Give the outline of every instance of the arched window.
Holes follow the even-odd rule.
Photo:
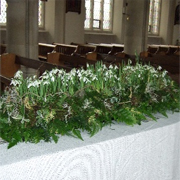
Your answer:
[[[149,23],[148,32],[151,34],[158,35],[159,31],[160,17],[161,4],[161,0],[150,0],[150,4],[149,17]]]
[[[84,26],[85,30],[96,31],[111,31],[112,29],[112,16],[113,0],[85,0],[86,16],[85,22]]]
[[[0,3],[0,25],[5,26],[6,26],[6,13],[7,5],[6,0],[1,0]],[[39,1],[39,16],[38,23],[40,28],[42,28],[44,24],[44,5],[42,1]]]

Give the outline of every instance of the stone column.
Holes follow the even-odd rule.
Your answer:
[[[126,0],[125,4],[126,6],[126,11],[124,15],[125,21],[125,26],[124,45],[125,46],[124,49],[125,53],[133,55],[135,54],[135,52],[138,54],[143,51],[147,50],[148,29],[149,9],[149,0]]]
[[[38,59],[38,4],[39,0],[7,0],[8,5],[7,12],[7,52],[9,53],[13,53],[17,55],[25,57],[34,59]],[[25,68],[26,73],[29,74],[29,69]]]

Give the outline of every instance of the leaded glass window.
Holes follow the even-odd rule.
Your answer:
[[[39,5],[38,14],[38,21],[39,27],[43,27],[44,23],[44,6],[42,1],[39,1]]]
[[[148,30],[150,34],[155,34],[156,36],[159,32],[159,28],[160,16],[160,12],[161,0],[150,0],[150,4],[149,17],[149,26]]]
[[[0,3],[0,23],[1,25],[5,25],[6,23],[6,11],[7,5],[6,0],[1,0]]]
[[[85,0],[86,16],[86,18],[84,26],[86,30],[106,31],[111,31],[112,27],[112,10],[113,0]]]
[[[6,0],[0,0],[0,24],[5,26],[6,24],[6,13],[7,5]],[[38,21],[39,27],[43,27],[44,17],[44,9],[43,2],[41,1],[39,1],[39,12],[38,10],[39,14],[39,18]]]

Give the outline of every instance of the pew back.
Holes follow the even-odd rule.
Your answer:
[[[0,47],[0,55],[6,53],[6,45],[5,44],[1,44]]]
[[[54,51],[54,50],[56,46],[57,45],[42,43],[38,43],[38,56],[39,60],[45,60],[46,62],[47,58],[47,54]]]
[[[77,45],[77,47],[74,53],[73,54],[73,55],[77,55],[85,57],[88,52],[93,52],[94,51],[96,47],[92,45],[85,45],[87,44],[83,45],[84,44],[80,45],[81,44]]]
[[[53,43],[55,46],[56,44],[55,51],[55,52],[62,53],[68,55],[70,55],[75,52],[75,51],[77,47],[76,45],[61,44],[57,43]]]
[[[1,54],[0,62],[1,66],[0,67],[0,73],[1,75],[6,77],[8,78],[12,78],[17,71],[20,70],[21,66],[20,65],[15,63],[16,57],[16,55],[14,54],[3,54],[2,56]]]

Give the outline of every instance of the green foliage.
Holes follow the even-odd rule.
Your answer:
[[[82,140],[81,131],[87,131],[91,137],[105,126],[114,122],[112,121],[122,122],[132,126],[136,124],[140,125],[142,121],[150,118],[156,121],[155,113],[160,113],[167,117],[166,111],[179,111],[180,107],[180,88],[171,80],[166,71],[161,71],[160,66],[156,69],[150,66],[140,64],[138,59],[136,65],[132,66],[131,61],[126,65],[119,67],[110,65],[109,68],[100,62],[93,66],[88,66],[86,70],[82,69],[74,69],[68,73],[63,70],[55,69],[49,72],[45,72],[39,79],[35,76],[24,79],[21,71],[17,72],[11,83],[11,87],[7,88],[0,100],[0,137],[9,143],[8,149],[20,142],[28,142],[37,143],[43,140],[47,142],[52,140],[57,143],[59,135],[67,135],[76,137]]]

